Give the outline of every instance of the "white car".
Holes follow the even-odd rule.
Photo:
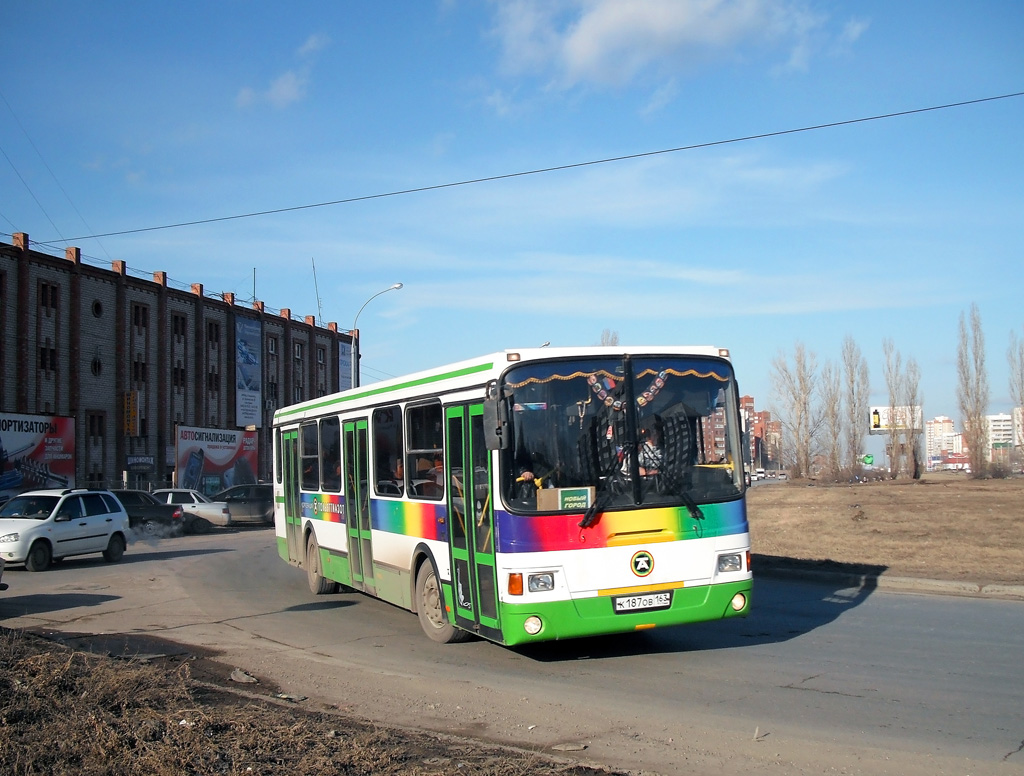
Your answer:
[[[47,569],[53,561],[76,555],[101,553],[107,562],[118,562],[124,554],[129,530],[129,517],[118,499],[107,490],[75,489],[50,489],[25,492],[12,498],[0,508],[0,557],[8,564],[23,564],[28,571],[41,571]]]
[[[161,502],[180,505],[185,513],[185,531],[192,533],[204,533],[209,530],[211,525],[227,526],[232,524],[232,517],[226,502],[220,501],[212,501],[198,491],[187,489],[157,489],[151,494]]]

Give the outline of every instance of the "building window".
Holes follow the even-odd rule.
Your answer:
[[[132,320],[133,324],[139,333],[149,328],[148,327],[148,307],[140,304],[132,304]]]
[[[90,444],[100,444],[104,441],[105,431],[105,414],[97,412],[91,412],[87,414],[86,422],[87,426],[87,433]]]
[[[304,351],[302,343],[294,343],[294,358],[298,361],[302,360]]]
[[[172,369],[172,384],[177,393],[183,392],[186,387],[186,382],[187,378],[186,374],[186,370],[182,365],[180,359]]]
[[[266,399],[276,405],[278,396],[278,386],[276,382],[268,382],[266,385]]]
[[[220,338],[220,332],[219,323],[215,321],[207,321],[207,335],[208,341],[211,345],[215,345],[219,344]]]
[[[39,369],[44,372],[51,373],[55,372],[57,368],[57,358],[56,349],[44,346],[39,348]],[[47,345],[50,343],[47,340]]]
[[[326,358],[326,349],[323,347],[317,347],[316,353],[317,357],[317,364],[325,364]]]
[[[39,303],[45,314],[48,316],[57,309],[58,301],[58,287],[52,283],[42,282],[39,287]]]
[[[303,399],[303,386],[296,384],[293,389],[293,402],[301,402]]]
[[[277,352],[277,339],[273,337],[267,338],[267,350],[268,354],[275,355]]]
[[[207,380],[207,390],[211,393],[217,393],[220,389],[220,377],[219,373],[215,371],[211,371],[208,375]]]
[[[132,377],[134,382],[138,384],[143,384],[147,381],[148,369],[147,364],[141,355],[138,355],[133,362],[132,371]]]
[[[172,314],[172,334],[176,339],[183,340],[186,334],[186,329],[187,321],[185,316],[178,314]]]

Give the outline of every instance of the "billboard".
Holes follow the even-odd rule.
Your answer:
[[[175,479],[177,487],[197,490],[209,496],[233,485],[257,483],[258,445],[256,431],[229,430],[178,426],[176,433],[175,458]]]
[[[917,405],[913,406],[874,406],[870,408],[869,423],[869,434],[886,434],[893,432],[912,430],[916,433],[923,433],[924,428],[922,406]]]
[[[349,390],[352,386],[352,357],[353,359],[352,347],[350,343],[339,342],[339,359],[338,363],[339,371],[339,390]]]
[[[243,428],[249,426],[260,427],[262,423],[261,361],[262,345],[262,331],[260,321],[237,316],[235,325],[236,405],[236,425]]]
[[[0,498],[6,498],[28,489],[45,488],[75,487],[75,419],[70,417],[0,413]]]

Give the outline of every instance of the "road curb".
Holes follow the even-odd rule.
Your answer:
[[[790,579],[799,579],[822,584],[834,584],[899,592],[911,592],[995,599],[1024,600],[1024,585],[1014,585],[893,576],[881,573],[847,570],[839,568],[829,569],[813,568],[814,563],[798,561],[787,563],[776,558],[768,559],[754,557],[754,575]]]

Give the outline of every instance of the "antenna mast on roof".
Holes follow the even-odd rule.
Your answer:
[[[315,266],[315,260],[311,256],[311,260],[314,282],[314,288],[316,297],[318,312],[318,322],[319,326],[323,327],[322,308],[322,302],[319,294]]]

